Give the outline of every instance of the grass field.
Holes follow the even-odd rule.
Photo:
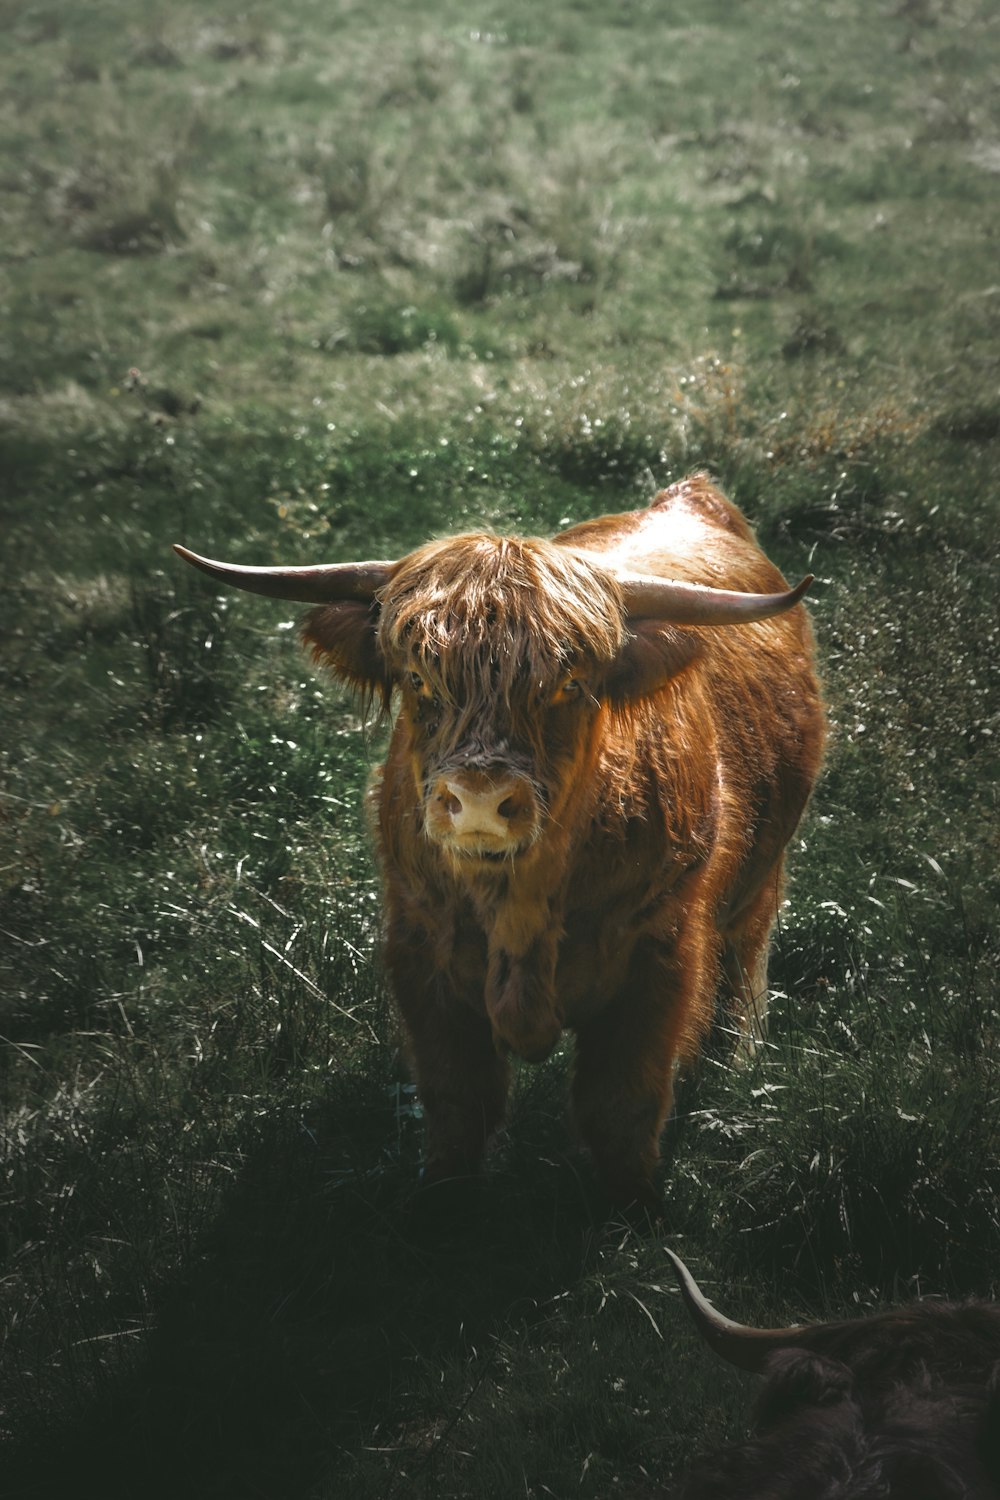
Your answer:
[[[431,535],[481,525],[534,533],[634,504],[701,466],[750,514],[768,551],[791,577],[808,569],[833,731],[826,771],[797,844],[773,960],[770,1044],[751,1069],[709,1065],[683,1097],[669,1140],[664,1231],[731,1315],[769,1323],[869,1309],[922,1294],[996,1296],[1000,1245],[1000,1018],[997,993],[1000,370],[1000,19],[988,1],[624,0],[500,0],[478,12],[454,0],[172,4],[2,0],[0,429],[5,580],[0,596],[0,1088],[2,1092],[0,1458],[4,1496],[388,1497],[653,1497],[707,1444],[743,1431],[748,1383],[717,1368],[689,1334],[657,1237],[606,1220],[563,1117],[569,1050],[518,1076],[509,1126],[491,1157],[478,1204],[442,1222],[412,1204],[421,1129],[378,963],[379,893],[360,805],[382,738],[301,656],[291,607],[216,593],[169,553],[172,540],[241,562],[295,562],[399,554]]]

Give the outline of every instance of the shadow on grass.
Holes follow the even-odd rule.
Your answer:
[[[14,1443],[3,1488],[7,1500],[26,1500],[72,1493],[104,1496],[272,1497],[289,1500],[327,1484],[368,1444],[399,1446],[410,1476],[430,1459],[441,1424],[422,1415],[416,1389],[426,1363],[486,1360],[498,1330],[530,1321],[544,1301],[579,1278],[593,1249],[595,1219],[569,1163],[540,1162],[528,1181],[500,1167],[485,1183],[412,1196],[412,1177],[396,1162],[344,1168],[321,1120],[315,1137],[306,1131],[271,1135],[247,1160],[240,1179],[182,1281],[171,1286],[148,1316],[153,1332],[143,1355],[125,1375],[120,1373],[58,1430],[40,1421]],[[383,1494],[407,1488],[410,1481],[398,1471]]]

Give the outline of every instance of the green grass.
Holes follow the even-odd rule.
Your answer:
[[[711,1061],[684,1093],[668,1151],[665,1229],[727,1312],[764,1323],[852,1311],[923,1293],[995,1295],[1000,1205],[997,993],[998,567],[997,27],[981,0],[889,7],[742,4],[502,4],[475,18],[460,4],[165,6],[6,4],[0,137],[5,269],[0,347],[0,515],[7,567],[0,603],[0,1039],[1,1432],[10,1495],[396,1496],[653,1496],[704,1443],[742,1431],[749,1391],[693,1344],[654,1234],[609,1223],[563,1118],[569,1051],[519,1074],[509,1122],[474,1201],[413,1207],[421,1128],[378,962],[379,895],[361,803],[383,736],[300,655],[292,608],[213,592],[172,558],[171,541],[252,563],[399,554],[431,535],[482,525],[536,533],[633,504],[701,465],[745,508],[786,573],[816,572],[813,606],[833,729],[827,769],[797,846],[772,964],[774,1024],[757,1063],[738,1073]]]

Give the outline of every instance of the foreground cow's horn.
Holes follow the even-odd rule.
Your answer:
[[[618,579],[628,613],[632,617],[654,618],[681,625],[718,625],[752,623],[783,613],[799,602],[814,580],[814,575],[807,575],[793,589],[771,594],[748,593],[726,590],[639,574],[618,574]]]
[[[801,1342],[801,1335],[808,1331],[804,1324],[782,1329],[758,1329],[737,1323],[720,1314],[704,1296],[684,1262],[669,1247],[664,1246],[685,1302],[697,1330],[703,1339],[716,1354],[730,1364],[752,1373],[760,1373],[769,1355],[776,1349]]]
[[[651,618],[683,625],[719,625],[757,622],[784,612],[796,605],[814,580],[809,574],[793,589],[771,594],[748,593],[659,578],[654,575],[626,574],[616,575],[629,616]],[[179,544],[173,546],[179,556],[219,582],[265,596],[303,603],[324,603],[342,599],[369,600],[388,583],[397,564],[387,560],[294,567],[245,567],[204,558]]]
[[[347,599],[369,601],[389,580],[397,564],[386,560],[298,567],[247,567],[219,562],[202,557],[179,544],[174,544],[174,550],[185,560],[220,582],[262,595],[290,601],[318,604]]]

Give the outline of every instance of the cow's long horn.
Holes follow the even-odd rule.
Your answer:
[[[760,1373],[768,1356],[776,1349],[800,1344],[809,1330],[807,1325],[794,1325],[784,1329],[773,1328],[759,1329],[739,1324],[721,1315],[704,1296],[685,1264],[673,1251],[664,1246],[688,1310],[698,1332],[714,1353],[730,1364],[752,1373]]]
[[[618,576],[628,614],[634,617],[656,618],[676,624],[708,626],[757,622],[785,612],[799,602],[814,580],[814,575],[806,575],[794,589],[771,594],[745,593],[661,578],[651,575],[625,573]]]
[[[317,604],[341,600],[370,601],[389,580],[397,564],[389,561],[375,561],[294,567],[247,567],[219,562],[202,557],[177,543],[173,549],[185,560],[219,582],[265,596],[292,601]]]

